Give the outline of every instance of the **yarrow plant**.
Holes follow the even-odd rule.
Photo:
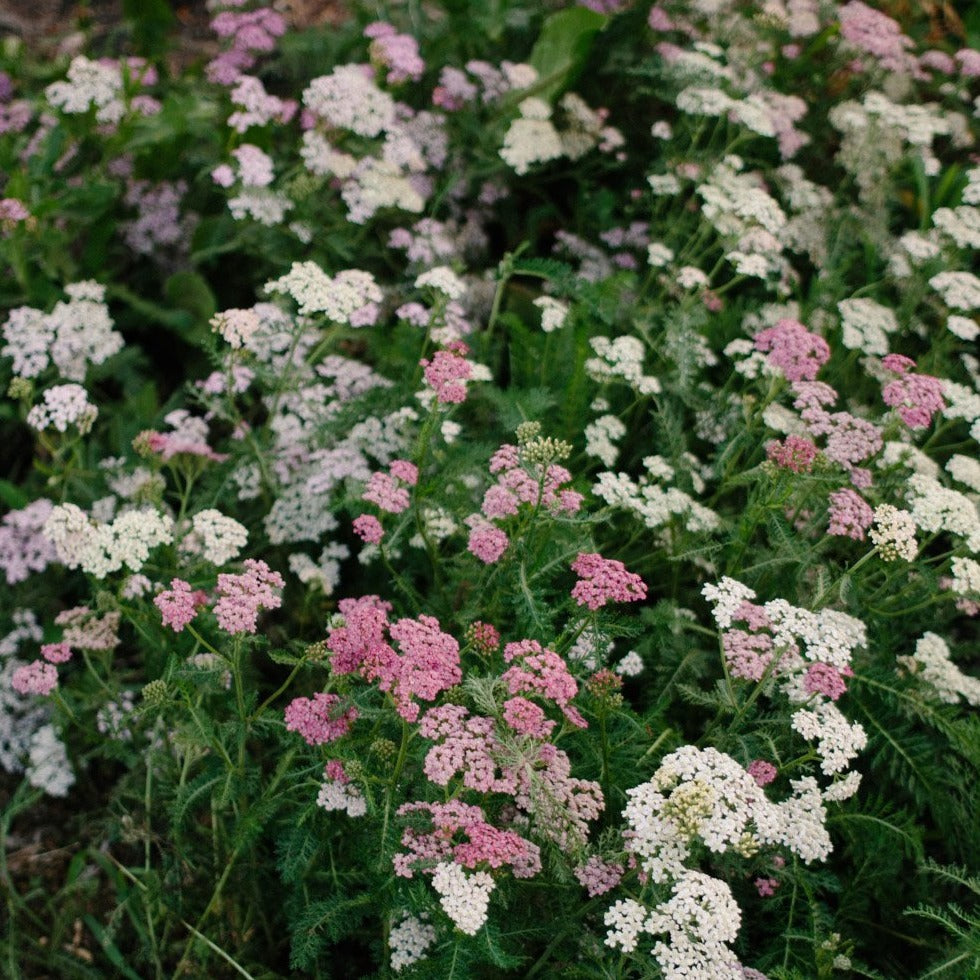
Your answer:
[[[0,395],[0,870],[5,899],[0,973],[17,976],[508,977],[810,978],[980,975],[976,909],[980,582],[980,281],[974,272],[980,240],[980,61],[976,19],[952,4],[697,0],[322,5],[207,0],[210,41],[165,3],[125,4],[122,21],[6,37],[0,51]]]

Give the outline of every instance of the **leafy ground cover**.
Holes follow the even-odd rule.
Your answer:
[[[3,977],[468,977],[691,978],[970,977],[980,975],[980,724],[980,458],[980,281],[974,272],[980,239],[980,16],[945,4],[871,6],[856,0],[350,3],[342,21],[244,0],[209,0],[209,40],[189,45],[168,3],[125,4],[112,29],[91,15],[56,53],[10,36],[0,46],[0,501],[0,861]]]

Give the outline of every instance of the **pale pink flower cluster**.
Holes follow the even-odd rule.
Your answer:
[[[207,603],[207,595],[201,590],[193,590],[189,583],[178,578],[172,578],[169,590],[162,591],[154,599],[154,604],[161,613],[163,624],[179,633],[194,619],[198,609]]]
[[[550,464],[545,467],[533,464],[524,465],[519,447],[505,443],[492,455],[489,467],[490,473],[497,475],[497,483],[489,488],[484,495],[481,510],[487,519],[496,520],[516,515],[521,505],[541,506],[552,512],[576,513],[580,509],[583,495],[564,486],[571,481],[571,473],[565,468],[556,464]]]
[[[824,339],[808,331],[802,323],[791,319],[780,319],[775,326],[763,330],[754,337],[755,350],[768,353],[768,362],[781,370],[788,380],[795,382],[815,379],[820,367],[830,359],[830,348]]]
[[[915,366],[915,362],[903,357],[902,363],[896,361],[893,354],[883,360],[886,369],[899,371],[900,376],[887,384],[882,391],[882,397],[886,405],[895,409],[905,424],[914,429],[927,428],[931,423],[934,415],[945,408],[943,393],[944,387],[941,379],[927,375],[912,373],[910,368]]]
[[[867,532],[873,521],[873,510],[859,494],[847,488],[830,493],[829,521],[828,534],[838,536],[846,536],[856,540],[864,540]]]
[[[453,341],[443,349],[436,352],[431,359],[422,359],[420,363],[424,370],[425,381],[435,393],[437,401],[441,404],[458,404],[466,400],[466,382],[472,375],[472,366],[465,356],[470,349],[461,341]]]
[[[118,632],[121,616],[119,610],[111,610],[101,615],[92,611],[86,606],[79,606],[61,612],[55,619],[55,624],[63,627],[63,641],[75,648],[94,651],[111,650],[120,643]]]
[[[386,80],[389,85],[397,85],[409,80],[419,82],[426,65],[419,54],[418,42],[412,35],[401,34],[389,23],[379,21],[368,25],[363,32],[364,36],[372,39],[369,51],[372,62],[386,68],[387,72]]]
[[[727,665],[732,676],[755,682],[761,681],[770,665],[773,657],[773,639],[767,634],[757,634],[738,629],[731,629],[722,633],[722,645]]]
[[[57,552],[54,545],[42,533],[42,529],[53,508],[52,503],[45,498],[40,498],[21,509],[11,511],[5,515],[0,523],[0,567],[3,571],[8,585],[13,585],[25,580],[33,573],[42,572],[49,564],[57,559]]]
[[[390,465],[388,473],[380,471],[373,473],[361,498],[374,504],[382,510],[394,514],[400,513],[408,508],[410,501],[409,491],[404,487],[417,485],[418,471],[414,464],[404,460],[394,460]]]
[[[257,53],[273,51],[276,39],[286,32],[286,22],[282,15],[268,6],[246,11],[228,9],[220,11],[211,22],[211,29],[221,38],[230,41],[230,47],[219,54],[208,63],[206,71],[209,80],[220,85],[232,85],[238,81],[243,71],[254,67]],[[227,7],[239,5],[229,1]]]
[[[900,25],[894,19],[858,0],[851,0],[839,10],[841,38],[875,58],[883,68],[889,71],[921,75],[916,58],[909,52],[914,46],[913,40],[902,33]]]
[[[218,453],[208,445],[208,423],[203,419],[195,417],[185,410],[177,410],[165,416],[164,421],[170,426],[172,431],[165,433],[152,430],[144,430],[133,442],[137,445],[143,445],[151,452],[159,454],[164,463],[179,455],[194,456],[216,462],[222,462],[228,459],[227,454]]]
[[[354,705],[342,710],[342,700],[337,694],[318,692],[312,698],[300,697],[296,698],[286,707],[284,715],[287,730],[298,732],[310,746],[321,745],[336,740],[346,734],[351,728],[359,713]],[[341,765],[340,773],[344,773]]]
[[[760,787],[764,787],[775,780],[778,774],[777,768],[773,765],[765,760],[758,759],[752,761],[747,768],[747,772],[756,782]]]
[[[574,873],[577,880],[587,891],[590,899],[606,893],[616,886],[621,880],[625,870],[623,866],[617,863],[604,861],[598,855],[593,855],[583,864],[575,868]]]
[[[594,612],[610,602],[632,602],[644,600],[647,595],[647,588],[640,576],[627,570],[621,561],[603,558],[599,553],[580,553],[570,567],[580,577],[570,593],[579,605],[585,605]]]
[[[40,648],[42,657],[51,664],[58,664],[68,662],[72,656],[72,651],[70,645],[64,641],[59,642],[44,644]]]
[[[512,665],[502,676],[510,694],[529,693],[538,694],[561,708],[566,718],[577,727],[584,728],[588,726],[578,711],[569,702],[578,694],[578,683],[571,674],[565,661],[555,652],[542,646],[536,640],[524,640],[507,644],[504,650],[504,661]]]
[[[512,831],[502,831],[488,824],[481,808],[456,801],[441,804],[420,802],[402,804],[397,815],[426,814],[431,822],[431,830],[408,827],[403,831],[401,842],[406,852],[394,855],[393,862],[396,875],[412,879],[416,871],[433,872],[437,864],[447,859],[471,870],[481,865],[496,869],[508,866],[516,878],[531,878],[541,870],[539,847]]]
[[[408,721],[417,721],[420,709],[414,698],[430,702],[441,692],[458,684],[462,678],[459,660],[459,644],[454,638],[440,630],[438,620],[425,614],[416,619],[402,619],[390,624],[387,616],[390,606],[373,595],[359,598],[342,600],[339,605],[345,623],[330,630],[327,643],[332,655],[331,663],[334,674],[358,673],[367,680],[378,680],[380,690],[392,692],[397,712]],[[387,642],[386,633],[400,645],[400,654]]]
[[[437,785],[446,786],[452,778],[459,774],[465,787],[484,793],[495,792],[511,794],[517,789],[512,773],[500,771],[494,753],[500,753],[501,746],[495,735],[495,723],[491,717],[471,716],[466,708],[459,705],[447,704],[430,709],[422,718],[419,729],[421,735],[438,743],[427,752],[423,767],[426,776]]]
[[[217,580],[217,593],[219,597],[213,611],[221,628],[230,634],[253,633],[257,632],[257,616],[261,609],[275,609],[281,606],[281,596],[274,590],[283,588],[285,583],[281,575],[271,570],[263,560],[248,559],[244,562],[246,571],[240,574],[220,573]]]
[[[489,522],[479,521],[472,528],[469,537],[468,550],[481,561],[486,564],[496,563],[502,556],[509,545],[509,538],[505,532]]]
[[[57,686],[57,671],[53,664],[38,659],[28,664],[22,665],[16,668],[11,676],[11,685],[16,692],[25,695],[49,695]]]
[[[372,515],[362,514],[353,520],[352,527],[355,533],[359,537],[367,544],[379,544],[384,535],[384,530],[382,525],[378,519]]]

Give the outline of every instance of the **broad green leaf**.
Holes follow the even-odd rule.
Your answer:
[[[538,72],[539,84],[535,86],[535,93],[545,99],[550,99],[567,86],[572,83],[584,64],[595,36],[607,23],[607,17],[582,7],[575,7],[552,14],[547,18],[528,61]]]

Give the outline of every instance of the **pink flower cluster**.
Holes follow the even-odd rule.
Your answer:
[[[859,494],[847,487],[830,494],[829,521],[828,533],[837,536],[846,536],[856,540],[864,540],[867,532],[873,522],[873,510]]]
[[[112,610],[100,615],[92,611],[86,605],[62,611],[55,619],[55,624],[63,627],[63,640],[73,648],[96,651],[113,649],[119,642],[118,630],[121,617],[120,611]]]
[[[419,362],[423,368],[426,382],[435,392],[437,401],[441,404],[462,403],[466,397],[466,382],[472,375],[472,366],[465,356],[470,350],[463,341],[452,341],[442,350],[437,351],[431,360],[423,359]]]
[[[230,48],[217,55],[206,67],[209,80],[220,85],[233,85],[240,77],[242,72],[252,67],[256,61],[256,53],[273,51],[276,39],[286,31],[286,23],[282,15],[270,8],[262,7],[250,11],[221,10],[209,25],[219,37],[230,40]],[[224,6],[231,8],[243,5],[241,0],[226,0]]]
[[[796,473],[810,472],[818,452],[816,445],[809,439],[795,435],[788,435],[784,441],[773,440],[766,445],[767,459],[778,466]]]
[[[370,48],[371,61],[388,69],[386,80],[388,84],[395,85],[410,81],[419,82],[426,65],[419,54],[418,43],[413,36],[399,33],[391,24],[379,21],[368,25],[364,30],[364,36],[373,39]]]
[[[450,780],[460,774],[465,787],[484,793],[497,792],[512,794],[517,787],[512,774],[499,771],[493,752],[499,752],[500,746],[495,734],[495,724],[492,718],[481,716],[471,716],[464,706],[447,704],[430,709],[422,718],[419,728],[421,736],[439,742],[429,750],[424,761],[423,769],[428,779],[439,786],[447,786]]]
[[[417,485],[418,471],[416,465],[404,460],[394,460],[390,466],[388,474],[380,471],[372,474],[362,498],[367,501],[373,503],[382,510],[394,514],[400,513],[408,508],[410,502],[409,491],[404,487]]]
[[[502,715],[505,722],[517,733],[543,739],[548,738],[555,726],[555,722],[547,719],[543,710],[537,705],[522,696],[515,696],[504,702]]]
[[[159,454],[162,460],[166,462],[178,455],[195,456],[215,462],[224,462],[229,458],[227,454],[218,453],[205,442],[187,438],[178,432],[170,433],[163,433],[152,430],[147,430],[137,435],[137,441],[147,447],[151,452]]]
[[[467,641],[473,645],[480,653],[489,654],[496,650],[500,646],[501,638],[499,632],[492,624],[476,620],[467,630],[466,635]]]
[[[578,694],[578,683],[569,671],[566,662],[554,651],[544,648],[536,640],[525,640],[506,644],[504,651],[504,661],[513,665],[502,676],[510,694],[529,693],[538,694],[561,708],[566,718],[577,727],[584,728],[588,725],[578,711],[569,702]]]
[[[69,644],[64,641],[55,643],[43,644],[40,649],[42,657],[51,664],[58,664],[68,662],[72,656],[72,650]]]
[[[751,762],[747,768],[748,773],[760,787],[764,787],[775,780],[778,774],[777,768],[769,762],[760,759],[756,759]]]
[[[358,715],[357,707],[353,706],[341,711],[341,698],[334,694],[319,692],[311,698],[297,697],[286,707],[284,715],[287,730],[298,732],[310,746],[314,746],[333,741],[348,733]]]
[[[352,527],[355,533],[367,544],[379,544],[384,535],[384,530],[382,525],[378,519],[372,515],[362,514],[353,520]]]
[[[824,339],[808,331],[802,323],[792,319],[780,319],[774,327],[765,329],[755,336],[754,343],[757,350],[768,353],[768,362],[781,370],[788,380],[795,382],[815,379],[820,367],[830,359],[830,348]]]
[[[856,47],[874,57],[884,69],[894,72],[908,73],[921,77],[921,71],[914,56],[908,50],[914,48],[914,41],[902,33],[900,25],[890,17],[858,0],[851,0],[839,10],[841,37]]]
[[[575,868],[574,873],[577,880],[587,891],[590,899],[606,893],[618,885],[623,876],[625,870],[623,866],[617,863],[603,861],[598,855],[593,855],[583,864]]]
[[[833,701],[837,701],[846,690],[846,684],[840,672],[833,666],[826,663],[818,662],[810,665],[804,678],[803,686],[806,691],[812,694],[819,693]]]
[[[249,633],[254,634],[257,630],[257,616],[261,609],[273,610],[281,606],[281,596],[274,590],[283,588],[285,583],[280,574],[271,570],[263,560],[248,559],[244,562],[246,571],[238,575],[223,573],[218,575],[217,586],[218,600],[213,609],[220,627],[230,634]]]
[[[459,643],[451,636],[441,631],[435,617],[423,615],[416,619],[401,619],[390,625],[387,616],[390,606],[373,595],[357,599],[342,600],[339,606],[345,618],[344,625],[331,630],[326,643],[332,654],[331,664],[334,674],[358,673],[367,680],[378,680],[380,690],[392,692],[398,713],[409,722],[418,719],[419,707],[413,699],[432,701],[441,692],[459,683],[462,678],[459,660]],[[400,654],[387,642],[386,633],[400,645]]]
[[[193,590],[189,583],[178,578],[172,578],[170,589],[161,592],[152,600],[161,613],[163,624],[179,633],[195,618],[198,609],[207,604],[207,594],[202,590]]]
[[[582,494],[563,487],[572,479],[568,469],[556,464],[548,465],[544,472],[540,472],[540,467],[529,469],[522,464],[519,447],[506,443],[498,449],[491,458],[489,469],[491,474],[497,475],[497,483],[486,491],[482,505],[482,512],[490,521],[516,515],[521,504],[539,505],[553,512],[577,513],[583,500]]]
[[[722,633],[722,645],[727,665],[732,676],[754,682],[762,680],[772,660],[773,654],[773,645],[771,637],[767,634],[750,633],[739,629],[731,629]]]
[[[579,605],[585,605],[594,612],[610,602],[631,602],[644,600],[647,595],[647,588],[640,576],[627,570],[621,561],[603,558],[599,553],[580,553],[572,564],[571,569],[580,577],[570,593]]]
[[[33,573],[44,571],[48,564],[57,559],[57,552],[54,545],[41,532],[45,522],[53,509],[52,502],[41,497],[21,509],[11,511],[5,515],[0,523],[0,567],[3,571],[8,585],[13,585],[25,580]]]
[[[393,856],[395,875],[412,879],[416,871],[431,872],[441,861],[452,860],[466,868],[488,867],[494,870],[508,865],[516,878],[531,878],[541,870],[540,849],[513,831],[502,831],[487,823],[482,809],[456,801],[441,804],[420,802],[402,804],[397,811],[399,816],[406,817],[417,814],[427,817],[428,828],[405,827],[401,841],[407,852]]]
[[[881,394],[885,404],[895,409],[905,424],[914,429],[927,428],[931,423],[934,415],[944,409],[943,382],[938,378],[927,375],[912,373],[911,368],[915,367],[915,362],[908,358],[895,354],[884,357],[883,364],[886,368],[901,375],[885,386]]]
[[[468,550],[480,560],[486,564],[493,564],[501,558],[509,544],[509,539],[506,533],[492,524],[481,521],[472,528],[469,537]]]
[[[49,695],[57,686],[57,671],[53,664],[40,660],[36,660],[28,664],[17,667],[11,677],[11,685],[16,692],[25,695]]]

